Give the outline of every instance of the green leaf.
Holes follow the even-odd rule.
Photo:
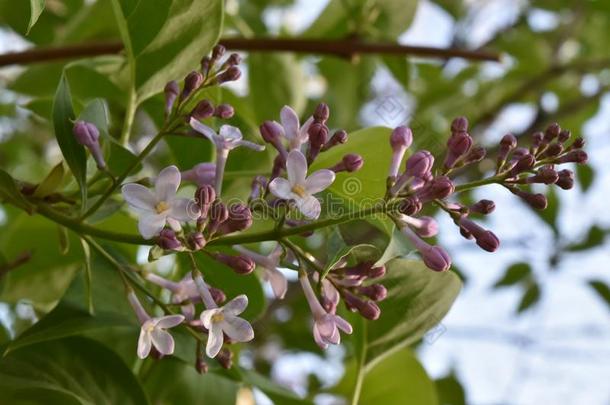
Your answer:
[[[28,213],[32,213],[34,209],[31,203],[29,203],[21,193],[14,179],[6,172],[0,169],[0,201],[7,201],[16,206],[28,212]]]
[[[539,286],[536,282],[532,282],[525,290],[521,300],[517,309],[517,312],[520,313],[530,308],[537,303],[540,299],[541,295],[541,291]]]
[[[607,232],[594,224],[589,230],[584,240],[578,243],[569,245],[567,246],[567,250],[572,251],[581,251],[590,249],[603,244]]]
[[[436,405],[438,401],[433,381],[429,378],[425,370],[411,351],[407,348],[403,348],[367,370],[363,382],[359,404],[366,405],[382,404],[387,405]]]
[[[589,280],[589,284],[603,301],[610,307],[610,287],[604,281],[600,280]]]
[[[439,398],[439,403],[443,405],[466,405],[467,403],[464,389],[462,385],[453,372],[439,379],[435,380],[437,391]]]
[[[334,228],[327,242],[328,248],[327,247],[328,259],[321,275],[320,280],[324,279],[327,275],[341,260],[351,256],[355,257],[357,262],[361,262],[368,261],[372,262],[378,259],[380,255],[380,251],[375,246],[368,244],[362,244],[350,246],[345,245],[338,229],[339,228]]]
[[[45,7],[45,0],[30,0],[30,17],[26,34],[27,35],[35,24],[42,13]]]
[[[62,184],[64,179],[65,172],[63,161],[54,166],[53,168],[46,177],[36,188],[34,192],[33,196],[37,198],[43,198],[55,192]]]
[[[284,387],[272,381],[267,377],[252,370],[246,370],[240,369],[240,375],[244,382],[250,384],[250,385],[259,389],[269,397],[275,404],[290,405],[309,405],[313,403],[311,401],[299,398],[295,393]]]
[[[112,0],[120,32],[128,55],[129,71],[137,96],[138,102],[144,101],[151,96],[162,91],[166,83],[171,80],[181,80],[188,72],[197,68],[201,58],[209,52],[218,39],[222,28],[223,16],[223,0],[161,0],[153,2],[144,0]]]
[[[593,183],[595,177],[595,173],[592,167],[589,165],[580,164],[576,166],[576,173],[578,181],[581,187],[584,192],[588,191],[590,187]]]
[[[257,123],[266,120],[279,120],[280,109],[285,105],[291,106],[297,113],[303,110],[306,101],[303,86],[304,79],[300,65],[293,54],[255,53],[250,55],[248,59],[249,73],[250,105],[252,105],[257,118]]]
[[[411,65],[405,57],[393,56],[382,56],[382,60],[388,69],[397,81],[407,90],[409,86],[410,77]]]
[[[65,75],[62,75],[55,97],[53,105],[53,118],[56,138],[65,160],[72,172],[80,188],[82,201],[81,207],[85,208],[87,199],[86,176],[86,165],[87,161],[85,151],[82,145],[79,144],[75,138],[72,130],[75,117],[72,104],[69,85]]]
[[[27,350],[15,351],[4,357],[0,363],[0,389],[3,401],[7,403],[83,404],[147,404],[148,401],[139,383],[119,357],[111,350],[93,340],[82,338],[68,338],[30,346]]]
[[[395,259],[388,263],[386,276],[381,281],[388,290],[387,298],[379,304],[382,313],[378,320],[363,322],[365,328],[355,327],[354,336],[364,356],[364,364],[369,365],[377,362],[422,338],[427,331],[438,324],[449,310],[461,288],[461,280],[452,272],[437,273],[430,270],[419,260]]]
[[[507,268],[503,277],[494,284],[494,288],[496,288],[515,285],[520,282],[526,281],[532,274],[531,266],[528,263],[522,262],[520,263],[516,263]]]
[[[414,250],[412,244],[406,237],[398,228],[394,228],[391,238],[382,256],[378,260],[375,264],[375,266],[381,266],[393,259],[402,257],[406,256]]]

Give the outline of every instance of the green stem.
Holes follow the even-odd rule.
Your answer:
[[[503,181],[507,178],[507,174],[498,175],[491,177],[487,178],[466,183],[459,185],[455,186],[455,192],[462,192],[467,191],[471,189],[486,185],[499,183]]]
[[[366,345],[363,338],[363,342],[361,342],[360,355],[358,361],[358,368],[355,387],[353,392],[351,404],[354,405],[358,405],[363,383],[365,371]],[[367,322],[365,321],[361,323],[361,330],[362,336],[367,336]]]
[[[128,168],[118,177],[116,179],[104,193],[85,213],[81,218],[81,221],[95,213],[103,204],[107,200],[129,175],[142,161],[152,150],[165,134],[165,132],[161,131],[155,136],[136,158]]]
[[[129,91],[128,95],[126,113],[125,112],[124,123],[120,138],[120,144],[124,146],[128,146],[130,136],[137,107],[137,95],[134,87],[132,86]]]

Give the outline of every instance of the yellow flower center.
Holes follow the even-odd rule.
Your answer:
[[[296,194],[300,197],[303,198],[306,196],[306,192],[304,187],[298,184],[296,184],[292,187],[291,191]]]
[[[223,321],[224,320],[224,316],[221,312],[215,313],[217,314],[212,315],[211,320],[214,323],[218,323]]]
[[[155,329],[155,325],[151,322],[147,324],[149,325],[145,325],[144,330],[145,328],[146,332],[150,333]]]
[[[160,201],[160,202],[156,204],[155,208],[157,213],[160,214],[168,210],[170,207],[168,203],[164,201]]]

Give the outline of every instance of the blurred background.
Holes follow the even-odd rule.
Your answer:
[[[470,121],[475,140],[492,148],[507,131],[521,137],[555,122],[586,139],[591,165],[575,168],[579,182],[573,192],[549,192],[550,208],[541,215],[493,185],[477,191],[472,198],[494,199],[497,208],[486,224],[503,241],[500,251],[488,255],[462,239],[450,220],[442,215],[440,241],[451,253],[465,286],[447,317],[415,348],[429,375],[436,380],[440,403],[481,405],[558,403],[602,405],[610,403],[610,252],[607,239],[610,222],[607,200],[610,195],[610,2],[603,0],[478,0],[360,1],[352,0],[226,1],[225,35],[330,38],[356,37],[435,47],[484,48],[501,54],[501,62],[386,56],[359,56],[349,59],[327,56],[283,54],[245,54],[245,77],[222,92],[222,98],[236,105],[238,122],[253,135],[262,120],[275,118],[282,104],[290,104],[304,116],[321,100],[331,105],[331,126],[351,131],[368,125],[411,125],[418,145],[438,152],[444,146],[452,118],[464,114]],[[49,125],[51,102],[64,62],[0,68],[0,165],[22,179],[40,179],[60,156]],[[274,318],[268,336],[241,359],[269,371],[274,379],[304,395],[341,379],[343,350],[339,348],[324,354],[316,351],[306,332],[285,320],[303,315],[273,304],[268,317]],[[0,53],[37,46],[118,39],[109,1],[47,0],[47,10],[27,37],[20,9],[26,2],[0,1]],[[118,132],[125,103],[120,81],[108,79],[120,61],[114,56],[72,62],[66,70],[77,101],[101,95],[108,100]],[[19,299],[18,280],[4,280],[0,297],[0,340],[13,337],[38,318],[39,304]],[[132,146],[136,151],[151,133],[163,98],[155,97],[138,110],[136,129],[141,136]],[[318,403],[337,403],[331,395],[317,395]],[[8,226],[8,215],[0,206],[0,224]],[[478,172],[464,174],[475,177],[489,168],[483,162]],[[170,159],[161,152],[158,161]],[[267,403],[259,392],[257,400]]]

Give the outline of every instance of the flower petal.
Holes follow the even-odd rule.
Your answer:
[[[224,125],[220,127],[219,135],[226,140],[235,141],[240,141],[244,138],[239,128],[229,125]]]
[[[169,355],[173,354],[175,345],[173,337],[166,331],[159,328],[155,328],[151,333],[152,342],[155,347],[161,354],[165,355]]]
[[[141,329],[138,341],[137,354],[139,358],[143,359],[147,357],[150,352],[152,344],[151,341],[151,337],[148,333]]]
[[[311,174],[305,181],[305,185],[306,191],[310,194],[314,194],[319,192],[327,188],[334,182],[335,178],[335,174],[333,171],[326,169],[321,169]]]
[[[160,172],[155,182],[155,193],[158,201],[163,201],[168,202],[172,200],[175,196],[181,180],[181,176],[180,172],[177,167],[172,165],[167,167]]]
[[[205,310],[201,313],[200,318],[204,327],[208,328],[206,329],[211,329],[212,322],[211,321],[212,316],[216,314],[221,310],[217,308],[213,308],[215,309],[209,309]]]
[[[287,290],[287,280],[282,272],[274,268],[269,268],[265,270],[266,278],[269,282],[276,298],[283,299]]]
[[[209,331],[208,338],[206,346],[206,355],[211,358],[214,358],[218,354],[222,347],[224,339],[222,330],[219,325],[214,325]]]
[[[280,120],[285,132],[286,137],[290,139],[295,139],[298,135],[299,125],[299,119],[296,113],[292,108],[288,106],[284,106],[280,112]]]
[[[178,325],[184,321],[185,317],[181,315],[167,315],[169,316],[158,317],[160,318],[155,318],[156,323],[156,327],[162,328],[165,329],[174,327]]]
[[[262,145],[252,142],[244,140],[241,140],[237,142],[237,146],[243,146],[256,151],[261,151],[265,150],[266,146]]]
[[[239,314],[243,312],[246,308],[248,304],[248,299],[246,295],[242,294],[237,296],[230,301],[225,304],[222,308],[223,313],[230,316],[234,316]]]
[[[321,336],[316,323],[314,323],[313,330],[313,334],[314,340],[319,347],[323,349],[327,349],[328,348],[328,344]]]
[[[320,334],[324,339],[328,340],[332,336],[334,331],[336,328],[333,316],[326,313],[324,316],[317,318],[315,322],[318,328]]]
[[[351,324],[341,317],[337,315],[335,315],[335,322],[336,326],[344,332],[350,335],[353,331]]]
[[[138,228],[141,235],[146,239],[150,239],[155,236],[158,235],[165,225],[166,221],[165,215],[159,214],[148,214],[140,217],[138,224]]]
[[[295,199],[297,207],[302,214],[311,219],[316,219],[319,217],[321,210],[321,206],[319,201],[316,197],[312,196],[308,196],[304,198]]]
[[[305,156],[301,152],[297,150],[292,150],[288,155],[286,163],[287,176],[289,181],[292,186],[297,185],[304,185],[307,173],[308,167],[307,162]]]
[[[269,185],[269,190],[277,197],[283,199],[292,199],[292,194],[291,189],[292,187],[289,181],[280,177],[276,177],[278,178],[273,179]]]
[[[216,133],[213,129],[203,124],[194,118],[190,118],[190,125],[194,130],[203,135],[208,139],[213,142],[216,143],[216,142],[215,138],[217,134]]]
[[[197,205],[193,200],[185,198],[174,199],[171,203],[170,210],[168,216],[178,221],[182,222],[186,222],[196,220],[199,216],[199,209]]]
[[[301,144],[307,142],[309,137],[308,132],[308,130],[310,126],[313,122],[314,121],[313,116],[307,119],[303,125],[299,130],[299,134],[298,136]]]
[[[130,183],[122,186],[121,191],[124,198],[131,207],[143,211],[154,211],[157,202],[154,194],[147,188],[139,184],[134,183]]]
[[[254,332],[252,327],[249,322],[242,318],[234,316],[226,316],[222,324],[222,328],[225,333],[233,340],[239,342],[246,342],[252,340],[254,337]]]

